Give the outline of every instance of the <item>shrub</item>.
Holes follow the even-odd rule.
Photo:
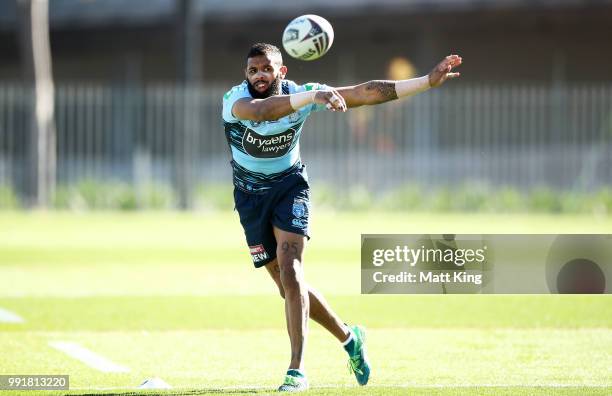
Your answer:
[[[87,180],[71,186],[59,186],[56,190],[53,200],[54,207],[60,209],[83,210],[96,210],[100,209],[109,210],[163,209],[168,209],[174,206],[175,198],[171,188],[161,185],[149,185],[136,187],[120,182],[99,182],[91,180]]]
[[[5,185],[6,186],[0,186],[0,209],[15,209],[19,208],[19,201],[17,196],[13,189],[9,186]]]
[[[216,184],[207,184],[198,186],[195,191],[194,202],[195,209],[218,210],[231,210],[234,208],[233,193],[233,186],[229,183],[218,183]]]
[[[560,213],[562,209],[560,194],[549,189],[545,188],[537,188],[530,193],[528,200],[528,209],[535,212],[539,212]]]

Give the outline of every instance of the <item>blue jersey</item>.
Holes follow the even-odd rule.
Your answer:
[[[237,119],[232,112],[232,107],[237,100],[244,98],[251,98],[246,80],[242,83],[234,87],[224,95],[222,116],[224,123],[226,137],[231,149],[234,185],[245,192],[258,193],[265,192],[272,184],[288,175],[301,169],[302,165],[300,159],[299,140],[304,122],[311,113],[325,108],[325,106],[313,104],[305,106],[295,112],[277,120],[259,122]],[[299,85],[289,80],[282,80],[282,94],[289,94],[312,90],[327,89],[326,85],[315,83],[310,83]]]

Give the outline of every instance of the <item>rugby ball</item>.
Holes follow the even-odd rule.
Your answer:
[[[288,24],[283,33],[282,42],[285,51],[291,56],[297,59],[308,61],[314,60],[320,58],[331,48],[334,38],[334,32],[330,23],[325,19],[316,15],[309,14],[295,18]]]

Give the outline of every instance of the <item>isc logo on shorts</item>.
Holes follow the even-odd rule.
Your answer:
[[[255,264],[261,261],[269,258],[269,257],[262,244],[254,246],[249,246],[250,253]]]

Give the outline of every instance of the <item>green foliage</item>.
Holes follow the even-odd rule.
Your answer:
[[[489,189],[485,186],[477,184],[468,184],[463,186],[454,194],[455,210],[470,212],[484,211],[494,198],[489,192]]]
[[[177,199],[172,188],[166,185],[143,185],[137,193],[137,199],[139,208],[154,209],[170,209],[175,207]]]
[[[547,188],[539,188],[524,192],[512,187],[503,187],[495,188],[476,183],[469,183],[462,185],[429,189],[417,184],[407,184],[378,195],[362,185],[355,185],[347,189],[326,184],[315,185],[312,189],[312,201],[317,209],[330,209],[342,211],[355,211],[384,210],[414,212],[421,211],[437,212],[492,213],[517,213],[521,212],[538,213],[588,213],[603,214],[612,213],[612,189],[607,188],[594,192],[560,192]],[[216,210],[231,210],[234,204],[232,190],[232,186],[226,183],[201,185],[195,192],[195,209]]]
[[[453,197],[452,193],[448,187],[442,187],[429,194],[424,193],[423,198],[430,203],[426,206],[429,210],[443,212],[450,211],[453,206]]]
[[[406,185],[384,194],[379,201],[379,207],[384,210],[392,210],[409,211],[423,208],[424,201],[423,200],[423,191],[416,185]]]
[[[526,195],[521,193],[515,189],[507,187],[501,188],[491,192],[491,198],[487,203],[487,209],[492,212],[514,212],[525,211],[527,206],[526,201]]]
[[[374,199],[370,191],[364,186],[360,185],[356,185],[349,188],[347,192],[341,196],[339,202],[341,206],[337,209],[342,209],[356,211],[363,211],[372,208],[374,203]]]
[[[560,213],[562,209],[560,194],[546,188],[536,188],[530,195],[528,200],[529,210],[536,212],[541,212]]]
[[[407,184],[378,194],[362,185],[357,185],[347,188],[325,184],[315,185],[312,191],[312,201],[317,209],[345,211],[365,211],[372,210],[418,212],[511,213],[544,213],[593,214],[603,216],[612,213],[612,187],[606,187],[596,191],[556,191],[542,186],[528,191],[522,191],[512,187],[494,187],[476,183],[467,183],[462,185],[440,187],[431,189],[417,184]],[[171,186],[158,184],[135,186],[121,182],[103,182],[87,180],[74,185],[59,186],[53,196],[52,207],[65,210],[115,210],[128,211],[141,209],[154,210],[177,209],[177,194]],[[233,187],[230,183],[213,183],[200,185],[194,191],[194,209],[208,211],[230,211],[234,208]],[[0,186],[0,209],[17,209],[21,206],[19,198],[10,186]]]
[[[594,200],[594,204],[593,209],[598,212],[606,214],[612,213],[612,187],[608,187],[601,190],[595,195]]]
[[[583,194],[574,192],[564,192],[559,195],[560,212],[567,213],[577,213],[588,212],[592,208],[596,200],[593,196],[587,197]]]
[[[233,186],[229,183],[217,183],[215,184],[207,184],[198,186],[195,190],[194,203],[195,208],[199,210],[219,210],[226,211],[234,209],[233,192]]]
[[[61,186],[57,188],[53,200],[53,207],[59,209],[82,210],[119,210],[126,211],[140,209],[169,209],[174,207],[175,199],[173,191],[169,187],[161,185],[149,185],[136,187],[120,182],[99,182],[89,180],[70,186]]]
[[[16,194],[11,187],[7,186],[0,186],[0,209],[16,209],[19,207],[19,203],[18,198]]]
[[[376,208],[379,203],[372,192],[362,185],[355,185],[348,188],[339,188],[326,184],[316,186],[311,191],[311,199],[317,210],[320,209],[346,211],[364,211]]]
[[[338,198],[337,189],[327,184],[320,184],[311,190],[311,199],[316,205],[318,209],[336,209],[338,206]]]
[[[334,194],[334,190],[325,185],[323,194],[317,194],[318,186],[314,188],[313,202],[318,206],[320,198],[322,205],[341,210],[363,210],[376,209],[394,211],[462,212],[473,213],[480,212],[489,213],[517,213],[521,212],[540,213],[590,213],[604,215],[612,212],[612,189],[605,188],[596,192],[560,192],[541,187],[528,191],[523,191],[510,187],[492,187],[480,184],[469,183],[458,186],[448,186],[430,189],[414,184],[405,185],[385,193],[377,197],[362,187],[352,189],[343,199],[339,194]]]

